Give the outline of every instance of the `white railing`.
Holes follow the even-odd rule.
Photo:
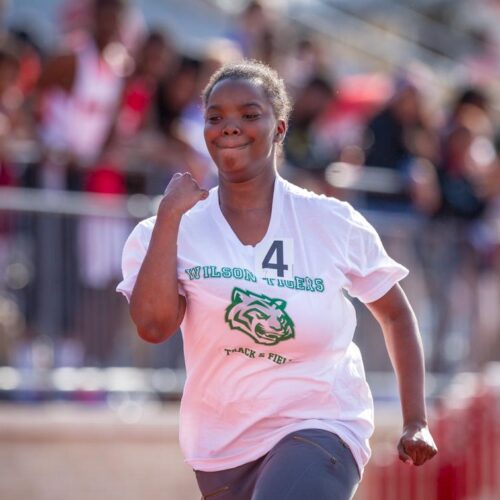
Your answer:
[[[33,373],[49,373],[60,368],[81,369],[87,366],[104,369],[116,366],[181,370],[182,344],[179,336],[164,344],[155,347],[135,339],[135,330],[129,318],[126,303],[114,290],[121,277],[120,262],[124,241],[137,221],[154,213],[159,199],[140,195],[128,197],[99,195],[59,191],[41,191],[17,188],[1,188],[0,193],[0,338],[0,364],[18,371],[6,372],[14,381],[19,373],[34,380]],[[441,345],[450,352],[457,367],[469,356],[470,342],[476,324],[474,316],[474,290],[443,267],[451,262],[450,255],[463,245],[463,234],[450,230],[452,225],[444,221],[442,226],[432,228],[428,219],[413,215],[372,210],[364,213],[379,231],[390,254],[411,270],[411,278],[402,283],[419,317],[426,352],[430,353],[437,342],[435,337],[442,309],[449,297],[463,302],[450,325],[451,337]],[[336,164],[328,172],[329,181],[337,187],[354,193],[379,192],[398,192],[402,184],[397,175],[371,167],[354,171]],[[373,334],[377,327],[363,308],[359,306],[357,342],[365,353],[367,370],[386,371],[390,366],[381,337]],[[438,284],[444,281],[443,289],[435,290],[428,277]],[[108,372],[103,372],[95,380],[106,381]],[[72,371],[73,379],[78,386],[79,372]],[[470,270],[479,280],[479,271],[471,266]],[[434,251],[440,251],[442,255],[433,256]]]

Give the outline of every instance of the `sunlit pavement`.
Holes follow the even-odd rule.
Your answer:
[[[90,407],[66,403],[51,403],[29,406],[5,404],[0,406],[0,499],[5,500],[112,500],[200,499],[193,473],[183,460],[178,444],[178,403],[139,405],[129,400],[115,406],[103,405]]]
[[[105,404],[58,403],[22,404],[4,403],[0,405],[0,499],[7,500],[188,500],[200,498],[192,470],[184,462],[178,444],[178,403],[142,403],[123,397]],[[385,441],[389,438],[395,443],[399,427],[398,407],[392,403],[377,406],[377,435]],[[356,495],[357,500],[364,498],[362,486]]]

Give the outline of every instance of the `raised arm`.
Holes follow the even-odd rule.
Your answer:
[[[381,326],[388,352],[398,380],[403,418],[403,433],[398,445],[399,458],[406,463],[421,465],[437,453],[437,449],[428,427],[425,399],[425,374],[423,350],[417,321],[405,294],[399,285],[395,285],[392,289],[381,298],[366,305]]]
[[[208,196],[207,191],[201,189],[193,178],[188,173],[183,174],[175,174],[167,187],[159,208],[149,247],[139,272],[130,300],[130,313],[140,337],[151,343],[159,343],[167,339],[176,331],[183,319],[186,307],[186,298],[178,293],[177,269],[177,238],[182,215],[198,202]]]

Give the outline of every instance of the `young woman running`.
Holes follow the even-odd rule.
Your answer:
[[[167,187],[156,216],[139,223],[128,239],[123,256],[124,279],[117,288],[130,299],[130,314],[142,339],[156,344],[169,338],[180,325],[183,334],[187,377],[180,408],[180,443],[187,462],[194,469],[203,498],[268,500],[349,499],[354,494],[370,455],[369,440],[373,430],[373,404],[358,347],[352,341],[356,323],[355,312],[344,291],[366,304],[379,323],[399,382],[404,426],[398,449],[401,460],[419,466],[436,454],[436,448],[428,428],[424,394],[424,366],[421,341],[415,316],[398,282],[409,272],[387,255],[374,228],[347,203],[308,192],[283,180],[276,171],[277,152],[286,132],[290,105],[283,83],[275,71],[258,62],[248,61],[224,67],[214,74],[204,92],[206,144],[219,172],[219,186],[207,192],[199,187],[189,174],[175,174]]]

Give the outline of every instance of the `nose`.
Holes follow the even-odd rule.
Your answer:
[[[229,120],[224,126],[224,127],[222,132],[224,136],[235,136],[240,135],[241,132],[239,127],[233,122],[229,122]]]

